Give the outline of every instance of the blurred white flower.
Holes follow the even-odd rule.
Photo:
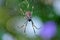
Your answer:
[[[19,28],[26,22],[26,19],[23,17],[22,17],[18,16],[20,17],[15,17],[11,19],[7,22],[7,27],[9,31],[12,31],[16,33],[17,34],[21,34],[26,36],[27,37],[31,38],[36,37],[36,35],[39,35],[38,34],[41,29],[39,29],[39,30],[35,28],[36,33],[37,34],[35,35],[32,25],[31,21],[30,23],[29,21],[26,27],[26,32],[24,34],[24,26],[23,28]],[[34,25],[38,28],[42,27],[43,23],[42,20],[37,17],[33,17],[32,19],[34,23]],[[13,31],[13,29],[14,29],[14,30]]]
[[[26,20],[27,19],[22,18],[21,17],[19,21],[16,21],[19,23],[15,24],[20,26],[16,28],[16,30],[24,35],[26,35],[26,36],[31,38],[36,37],[37,34],[38,35],[40,30],[42,29],[37,30],[39,29],[34,28],[36,33],[35,35],[33,28],[32,25],[31,21],[30,23],[29,21],[26,27],[26,33],[24,33],[24,27],[22,28],[18,28],[21,27],[23,25]],[[38,28],[42,27],[43,23],[42,24],[42,20],[37,17],[33,17],[32,20],[33,21],[35,26]]]
[[[15,40],[15,38],[11,35],[7,33],[2,36],[2,40]]]
[[[41,28],[39,30],[35,28],[36,34],[35,34],[33,29],[32,24],[31,22],[28,22],[26,30],[26,33],[28,37],[36,37],[36,35],[39,35],[39,31],[41,31],[43,25],[42,20],[37,17],[33,17],[32,19],[34,23],[34,24],[37,28]]]
[[[56,13],[56,15],[60,16],[60,0],[54,0],[53,3],[54,10]]]

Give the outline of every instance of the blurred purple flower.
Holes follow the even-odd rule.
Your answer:
[[[54,37],[57,31],[56,25],[57,26],[55,22],[53,21],[50,21],[46,22],[43,26],[43,28],[40,34],[41,37],[44,38],[50,39],[51,37],[52,39],[53,35]]]

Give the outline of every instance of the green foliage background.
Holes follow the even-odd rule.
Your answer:
[[[28,10],[32,11],[32,6],[34,6],[33,12],[33,16],[37,16],[41,18],[43,21],[43,23],[50,20],[55,20],[53,21],[57,22],[57,27],[58,31],[57,29],[57,35],[53,38],[51,39],[54,40],[59,40],[60,38],[60,17],[56,15],[53,9],[52,5],[46,5],[40,2],[40,0],[28,0],[28,3],[26,1],[23,0],[4,0],[3,4],[0,6],[0,40],[3,40],[1,38],[4,33],[7,32],[8,32],[17,38],[17,40],[40,40],[42,38],[38,37],[34,39],[26,38],[25,36],[16,34],[17,33],[12,33],[12,32],[7,30],[6,25],[7,21],[11,18],[17,16],[21,16],[22,15],[20,11],[20,7],[21,8],[26,11]],[[28,4],[29,2],[29,6],[30,5],[28,9],[27,6]],[[22,2],[24,1],[25,3]]]

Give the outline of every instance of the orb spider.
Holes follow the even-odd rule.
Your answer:
[[[28,22],[31,22],[32,23],[32,27],[34,31],[34,33],[36,33],[34,28],[39,29],[41,28],[37,28],[34,24],[33,20],[32,19],[32,15],[34,6],[32,6],[32,12],[30,11],[26,11],[24,14],[24,11],[23,11],[21,7],[20,10],[21,11],[24,16],[25,14],[26,21],[20,28],[23,28],[25,26],[24,30],[24,34],[26,31],[26,27]],[[27,1],[27,0],[26,1],[28,3],[27,7],[28,8],[29,8],[29,4]],[[25,24],[25,25],[24,26],[24,24]]]

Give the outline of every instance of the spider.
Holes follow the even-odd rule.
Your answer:
[[[34,28],[39,29],[41,28],[37,28],[34,24],[33,20],[32,19],[32,13],[34,12],[28,11],[27,11],[24,13],[22,9],[20,7],[20,10],[23,14],[24,15],[25,13],[26,22],[19,28],[23,28],[25,26],[24,30],[24,34],[26,31],[26,27],[28,22],[31,22],[32,23],[32,27],[35,34],[36,32]],[[32,11],[34,7],[35,6],[32,6]],[[27,7],[28,9],[29,7],[29,3]],[[27,1],[27,3],[28,3],[28,2]],[[24,24],[25,24],[25,25],[24,26]]]

